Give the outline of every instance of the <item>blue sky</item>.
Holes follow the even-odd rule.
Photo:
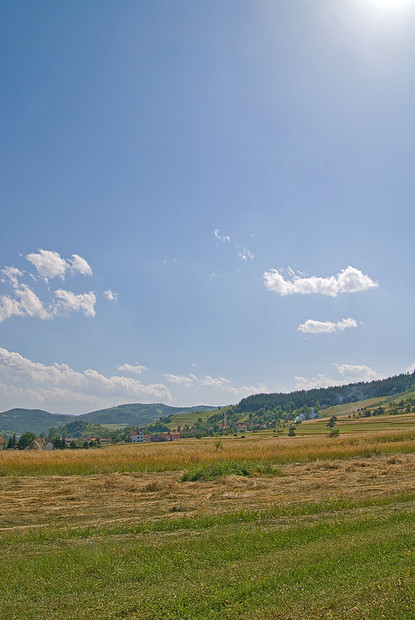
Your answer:
[[[229,404],[258,391],[283,391],[384,377],[406,371],[414,365],[413,275],[415,96],[415,3],[411,0],[258,0],[160,1],[14,2],[5,0],[0,6],[1,85],[0,410],[21,406],[74,414],[126,402],[165,402],[176,405]]]

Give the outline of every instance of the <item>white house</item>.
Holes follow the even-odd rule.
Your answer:
[[[144,442],[144,436],[142,431],[138,430],[136,431],[131,431],[129,434],[132,442],[136,443],[137,442]]]

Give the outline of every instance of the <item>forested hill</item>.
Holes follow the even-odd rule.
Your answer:
[[[160,403],[150,404],[126,404],[91,412],[77,416],[68,414],[53,414],[43,410],[16,408],[0,413],[0,432],[20,435],[27,431],[36,433],[47,432],[50,427],[59,428],[70,422],[78,420],[100,425],[105,424],[135,426],[143,426],[152,422],[163,416],[174,414],[180,414],[198,411],[210,411],[217,408],[208,406],[182,407],[174,407]]]
[[[415,370],[412,374],[402,374],[385,379],[324,388],[297,391],[288,393],[257,394],[242,399],[235,409],[238,412],[255,412],[262,408],[270,410],[280,407],[284,410],[295,410],[305,406],[314,407],[318,409],[345,403],[353,402],[370,398],[384,396],[392,396],[408,390],[415,390]]]

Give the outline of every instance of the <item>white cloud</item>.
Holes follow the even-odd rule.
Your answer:
[[[357,322],[351,318],[347,318],[337,322],[332,322],[328,321],[324,322],[319,321],[310,319],[304,323],[299,325],[297,329],[301,332],[305,334],[316,334],[331,333],[336,332],[343,331],[348,328],[357,327]]]
[[[368,366],[366,365],[361,365],[339,364],[335,363],[334,365],[341,376],[336,378],[330,378],[323,374],[308,379],[301,376],[295,376],[295,390],[305,390],[359,382],[366,382],[381,378],[381,375]]]
[[[13,268],[5,268],[3,271],[9,270],[7,274],[14,289],[14,299],[8,295],[0,296],[0,323],[14,315],[17,316],[27,316],[36,317],[42,319],[48,319],[52,318],[52,314],[44,306],[42,302],[38,297],[27,285],[23,284],[19,285],[17,279],[17,275],[21,275],[20,271]]]
[[[184,375],[177,375],[169,373],[166,373],[162,375],[168,382],[181,385],[185,387],[190,387],[196,383],[197,379],[194,374]]]
[[[42,319],[48,319],[52,318],[52,314],[47,310],[45,308],[42,302],[32,290],[28,286],[23,284],[20,288],[16,289],[15,295],[20,299],[19,306],[23,313],[27,315],[32,317],[36,317]]]
[[[25,256],[27,260],[34,265],[39,275],[47,280],[51,278],[58,277],[64,279],[67,270],[69,266],[67,262],[62,258],[58,252],[40,249],[38,253],[30,253]]]
[[[118,298],[118,293],[114,292],[110,289],[104,291],[104,295],[108,300],[112,301],[116,301]]]
[[[370,277],[354,267],[348,266],[335,276],[331,276],[326,278],[314,276],[308,277],[301,277],[290,271],[291,280],[286,280],[282,274],[276,269],[272,269],[268,272],[264,272],[264,282],[267,289],[276,292],[282,296],[294,294],[320,294],[334,297],[341,293],[351,293],[365,290],[379,286]]]
[[[62,312],[81,311],[86,316],[92,317],[95,316],[95,310],[96,296],[92,291],[87,293],[76,294],[70,291],[59,289],[55,292],[55,296],[59,299],[58,305],[56,309],[56,313]]]
[[[1,271],[4,276],[4,278],[2,278],[2,282],[6,282],[5,278],[7,278],[10,282],[14,288],[18,286],[18,278],[23,276],[23,272],[22,272],[18,269],[12,266],[5,266]]]
[[[238,252],[238,257],[242,260],[246,262],[249,260],[253,260],[255,257],[253,253],[249,250],[245,249]]]
[[[213,232],[213,234],[217,240],[224,243],[229,242],[230,242],[230,236],[227,235],[221,236],[218,229],[214,229]]]
[[[38,275],[47,281],[56,277],[64,279],[67,271],[84,275],[92,275],[92,269],[85,259],[76,254],[72,254],[72,258],[68,261],[61,257],[59,253],[54,251],[40,249],[37,253],[30,253],[26,255],[26,259],[36,268]]]
[[[81,312],[86,316],[95,316],[95,309],[96,297],[93,291],[78,294],[60,288],[53,292],[48,280],[55,277],[64,280],[66,273],[86,275],[92,275],[92,269],[85,259],[76,254],[72,254],[72,259],[66,260],[62,258],[58,252],[40,249],[37,253],[28,254],[25,258],[36,267],[37,275],[23,271],[13,266],[6,266],[1,269],[0,282],[12,290],[7,294],[0,295],[0,323],[13,316],[28,316],[43,319],[51,319],[58,315],[68,316],[72,310]],[[21,281],[22,277],[30,282],[34,281],[37,288],[42,287],[48,296],[48,301],[44,301],[28,284]],[[118,295],[109,289],[103,294],[109,299],[116,300]]]
[[[412,364],[407,368],[405,372],[407,373],[411,373],[415,372],[415,363]]]
[[[143,365],[141,365],[136,362],[133,364],[125,363],[117,366],[117,369],[122,372],[127,372],[137,374],[141,374],[147,368]]]
[[[206,386],[210,386],[218,388],[222,388],[226,386],[232,382],[228,379],[223,377],[219,377],[215,378],[207,375],[200,380],[201,384]]]
[[[237,397],[243,397],[254,393],[263,392],[268,392],[267,386],[264,384],[260,384],[257,386],[233,386],[231,381],[224,377],[214,377],[207,375],[203,377],[198,377],[191,373],[187,375],[166,374],[162,375],[171,383],[182,385],[182,386],[187,388],[194,387],[198,388],[203,387],[207,387],[227,392]]]
[[[72,271],[79,274],[84,275],[92,276],[93,272],[91,267],[85,259],[74,253],[70,262]]]
[[[358,382],[363,381],[371,381],[377,379],[381,377],[381,375],[368,366],[366,365],[335,364],[338,371],[341,375],[345,377],[349,380]]]
[[[14,315],[19,316],[23,316],[24,313],[20,307],[19,303],[16,299],[12,299],[10,296],[4,295],[0,297],[0,323]]]
[[[295,390],[309,390],[311,389],[328,387],[334,385],[338,385],[340,380],[335,380],[329,378],[323,374],[320,374],[315,377],[308,379],[304,377],[300,376],[295,376]]]
[[[55,363],[51,365],[45,365],[28,359],[15,352],[10,352],[6,349],[0,347],[0,371],[9,382],[2,381],[11,390],[22,390],[24,394],[38,400],[47,400],[51,398],[64,401],[74,400],[92,402],[92,400],[110,396],[119,399],[130,400],[131,398],[162,399],[171,400],[170,392],[164,384],[143,384],[140,380],[116,375],[107,377],[92,369],[88,369],[81,372],[76,371],[66,364]]]

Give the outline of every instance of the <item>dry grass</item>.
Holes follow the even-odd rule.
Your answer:
[[[349,435],[343,434],[332,440],[326,436],[308,437],[278,438],[253,436],[245,439],[222,439],[223,450],[215,450],[214,439],[190,440],[169,443],[111,446],[98,450],[72,450],[47,452],[29,451],[0,451],[0,475],[66,475],[123,472],[146,472],[183,470],[195,463],[204,464],[222,460],[239,461],[264,461],[276,464],[346,458],[393,452],[411,453],[415,451],[414,433],[410,430],[380,431]]]
[[[175,512],[194,516],[223,514],[243,510],[260,510],[300,502],[317,502],[342,498],[357,500],[364,498],[383,499],[390,497],[415,494],[415,454],[399,455],[377,455],[369,459],[329,460],[282,465],[280,476],[245,478],[234,476],[210,482],[180,482],[181,472],[137,473],[119,473],[82,476],[0,477],[0,531],[33,529],[61,525],[79,527],[149,522],[162,518],[176,518]]]

